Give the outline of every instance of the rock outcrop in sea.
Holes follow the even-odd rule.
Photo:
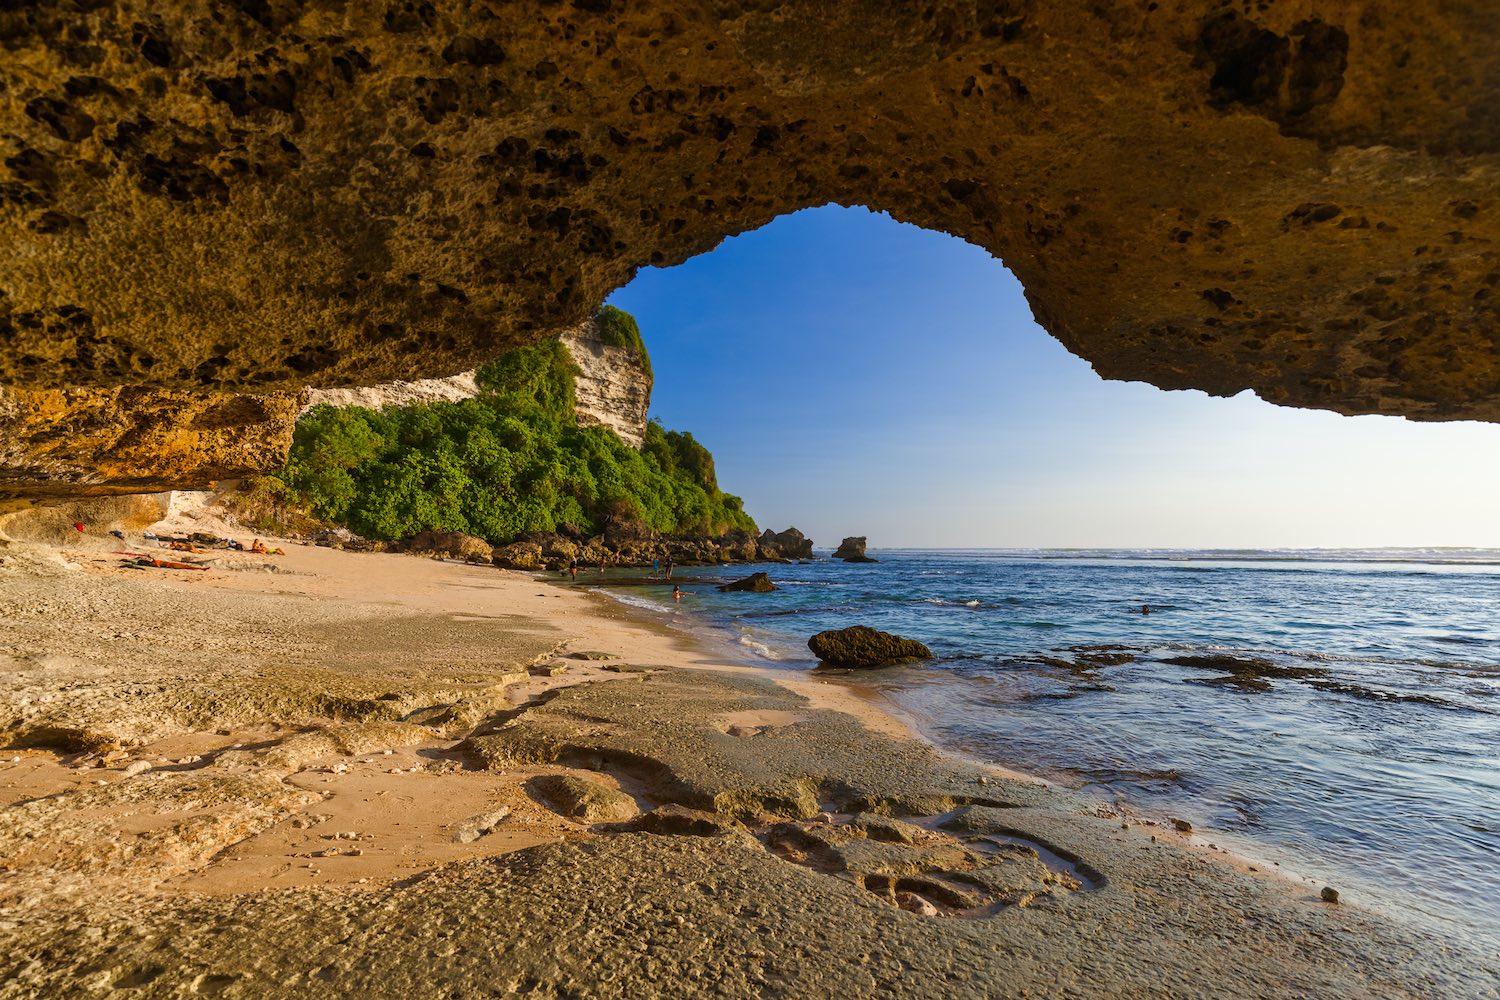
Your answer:
[[[718,587],[719,592],[745,592],[764,593],[774,591],[778,589],[771,581],[768,574],[764,572],[757,572],[750,576]]]
[[[812,558],[813,552],[813,542],[795,527],[790,527],[780,532],[775,532],[768,528],[764,530],[757,540],[762,557],[768,560],[782,560],[787,561]]]
[[[808,640],[809,649],[824,663],[831,666],[850,668],[868,668],[916,662],[932,658],[931,650],[920,642],[864,626],[852,626],[843,629],[820,632]]]
[[[867,540],[865,536],[851,536],[843,539],[839,547],[833,554],[833,558],[854,563],[873,563],[879,561],[866,555],[866,548]]]

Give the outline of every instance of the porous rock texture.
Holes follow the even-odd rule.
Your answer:
[[[178,487],[203,488],[220,479],[234,478],[280,465],[289,447],[303,392],[291,391],[256,395],[217,391],[163,390],[133,387],[25,390],[0,387],[0,511],[18,498],[29,501],[76,497],[155,492]]]
[[[822,631],[808,639],[808,647],[823,663],[833,667],[866,668],[917,662],[932,658],[931,650],[920,642],[861,625],[855,625],[843,629]]]
[[[1438,419],[1500,419],[1500,248],[1500,23],[1489,0],[1370,0],[1344,5],[1183,0],[1169,4],[955,0],[919,4],[590,0],[518,4],[425,0],[373,3],[47,0],[0,12],[0,382],[27,388],[134,386],[210,392],[446,375],[584,318],[641,265],[671,265],[786,212],[831,201],[871,207],[988,248],[1020,277],[1038,321],[1105,376],[1231,395],[1248,387],[1275,403]],[[184,481],[165,443],[162,460],[135,478]]]

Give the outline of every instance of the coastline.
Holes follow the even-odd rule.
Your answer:
[[[0,882],[0,934],[15,957],[3,970],[16,991],[68,988],[102,973],[127,978],[165,934],[186,935],[179,962],[150,975],[163,988],[216,975],[192,941],[221,922],[313,905],[338,909],[337,928],[313,922],[304,935],[307,947],[332,933],[384,934],[337,901],[375,893],[387,908],[417,907],[436,885],[450,906],[470,906],[476,878],[511,885],[516,903],[544,884],[587,906],[612,907],[600,887],[576,883],[579,871],[633,873],[629,897],[669,891],[659,872],[690,857],[708,869],[755,873],[740,891],[771,902],[775,924],[807,940],[823,932],[799,913],[844,913],[837,933],[884,947],[897,965],[925,948],[921,965],[938,975],[944,955],[975,978],[955,994],[994,992],[997,944],[1038,956],[1019,982],[1056,984],[1062,966],[1079,993],[1156,993],[1151,966],[1112,964],[1075,980],[1089,934],[1143,936],[1181,980],[1236,962],[1235,980],[1264,995],[1379,988],[1400,995],[1463,995],[1479,956],[1421,956],[1432,942],[1352,906],[1328,907],[1294,884],[1184,843],[1178,835],[1099,813],[1084,797],[937,749],[863,692],[825,678],[798,679],[718,653],[704,636],[651,621],[615,600],[517,573],[388,555],[342,553],[291,545],[285,558],[227,554],[205,575],[117,569],[108,548],[67,550],[84,568],[65,570],[34,546],[4,549],[0,585],[18,639],[3,649],[11,734],[49,725],[70,750],[7,750],[0,828],[8,868]],[[1038,881],[1008,902],[919,916],[883,901],[814,843],[857,819],[867,814],[905,818],[919,826],[914,851],[973,851],[942,826],[967,816],[971,836],[1020,836]],[[530,789],[542,775],[568,775],[635,798],[630,828],[561,815]],[[312,968],[263,935],[231,948],[238,969],[227,984],[249,996],[269,990],[268,969],[289,963],[305,986]],[[734,929],[687,906],[675,931],[749,962],[752,945],[733,943]],[[97,931],[98,941],[64,962],[39,959],[70,920]],[[674,834],[663,810],[705,807],[721,827],[708,838]],[[395,993],[364,977],[373,967],[366,953],[334,977],[355,992]],[[1264,933],[1230,947],[1202,928],[1241,925],[1250,913]],[[545,982],[587,984],[594,973],[580,955]],[[1092,873],[1073,888],[1037,856]],[[137,941],[118,929],[116,910],[155,930]],[[463,826],[504,809],[510,814],[464,842]],[[799,795],[839,809],[832,822],[807,815]],[[219,643],[190,628],[206,619],[219,627]]]
[[[621,607],[647,626],[665,628],[677,634],[684,646],[700,651],[708,662],[681,664],[691,669],[734,671],[744,670],[808,699],[816,707],[847,713],[874,731],[922,743],[937,753],[965,765],[979,768],[1006,780],[1088,795],[1082,788],[1067,783],[1062,775],[1049,776],[980,757],[944,743],[939,737],[923,728],[921,720],[906,711],[885,691],[850,681],[851,671],[806,672],[805,676],[788,669],[768,666],[742,654],[736,644],[685,608],[680,619],[620,599],[606,581],[577,588],[594,592],[611,605]],[[1185,834],[1172,828],[1171,817],[1118,798],[1110,802],[1090,795],[1103,815],[1128,824],[1150,828],[1173,837],[1175,846],[1212,857],[1240,872],[1284,884],[1288,892],[1317,892],[1322,883],[1311,877],[1285,868],[1279,861],[1218,845],[1218,839],[1245,839],[1208,828],[1195,828]],[[545,579],[545,570],[529,574],[541,582],[567,590],[574,587]]]

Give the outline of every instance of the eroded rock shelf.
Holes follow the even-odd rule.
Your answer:
[[[379,5],[122,1],[105,5],[34,3],[0,12],[0,381],[22,390],[133,386],[143,392],[240,393],[446,375],[580,321],[642,265],[671,265],[788,211],[829,202],[868,206],[986,247],[1020,277],[1039,323],[1105,376],[1231,395],[1248,387],[1275,403],[1436,419],[1500,419],[1500,249],[1500,30],[1489,2],[1253,5],[1192,0],[1174,5],[998,2],[883,5],[794,2],[761,5],[584,3],[482,7],[451,1]],[[163,442],[160,468],[130,474],[158,485],[203,478]]]

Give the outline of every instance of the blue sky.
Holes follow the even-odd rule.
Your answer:
[[[1470,423],[1432,424],[1277,408],[1246,393],[1231,400],[1102,379],[1035,324],[1015,278],[990,254],[965,242],[860,209],[828,207],[788,215],[672,269],[646,269],[609,300],[637,316],[657,374],[651,411],[670,427],[690,430],[715,453],[721,486],[739,495],[762,526],[797,525],[821,545],[835,545],[844,534],[866,534],[872,546],[1354,547],[1390,545],[1500,545],[1500,426]]]

